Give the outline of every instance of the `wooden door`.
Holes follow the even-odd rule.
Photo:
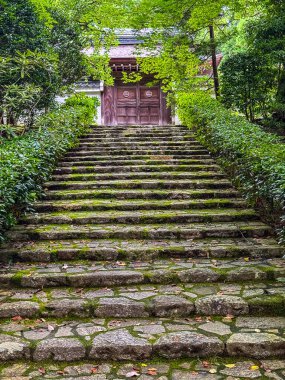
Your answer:
[[[116,81],[114,87],[105,87],[102,109],[105,125],[166,125],[171,124],[171,111],[166,105],[165,94],[162,93],[160,86],[149,87],[143,84],[132,84],[126,85],[119,81]]]
[[[139,102],[138,95],[137,86],[117,86],[115,89],[115,117],[117,125],[133,125],[131,124],[138,125],[138,112]]]
[[[139,89],[139,125],[159,125],[161,118],[161,91],[159,86],[153,87],[140,86]]]

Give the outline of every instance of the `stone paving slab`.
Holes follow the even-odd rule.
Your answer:
[[[82,286],[107,286],[124,285],[129,283],[136,284],[160,284],[199,283],[248,282],[255,283],[275,279],[279,282],[275,286],[282,288],[282,283],[285,276],[285,261],[281,259],[251,259],[246,257],[239,259],[180,259],[145,261],[104,261],[91,263],[87,262],[74,262],[27,264],[1,265],[0,270],[0,284],[10,286],[16,285],[29,286],[29,282],[33,282],[32,287],[51,286],[56,276],[62,285],[76,285],[76,281]],[[90,247],[96,247],[97,242],[90,243]],[[72,242],[66,242],[66,247],[72,246]],[[101,242],[106,248],[108,243]],[[121,247],[128,243],[121,242]],[[50,248],[55,249],[56,245]]]
[[[71,224],[75,225],[96,224],[124,223],[125,224],[129,223],[136,224],[159,223],[204,223],[244,221],[258,221],[259,218],[254,210],[248,209],[230,209],[214,209],[192,210],[153,210],[119,211],[115,210],[97,211],[75,211],[71,212],[67,211],[62,211],[46,213],[40,213],[28,216],[21,220],[21,224],[28,225],[45,224],[49,223],[54,224]]]
[[[45,200],[52,200],[59,199],[63,200],[96,199],[110,199],[111,202],[114,199],[127,200],[139,200],[143,199],[145,200],[156,199],[165,201],[167,200],[192,199],[217,199],[215,198],[224,199],[236,199],[240,196],[236,190],[232,189],[225,189],[227,190],[219,189],[181,190],[146,190],[136,189],[130,190],[126,189],[122,190],[118,189],[112,189],[98,190],[86,189],[84,190],[66,190],[58,191],[54,190],[48,191],[45,195]]]
[[[106,360],[149,360],[156,357],[168,359],[225,356],[240,357],[244,356],[260,359],[275,357],[285,357],[285,338],[283,338],[285,329],[285,317],[276,318],[272,317],[251,318],[253,325],[258,325],[260,328],[248,328],[248,319],[228,317],[217,319],[209,317],[199,317],[192,319],[170,319],[164,318],[158,319],[92,319],[79,321],[45,320],[40,319],[36,320],[23,319],[15,321],[8,321],[0,325],[0,361],[23,359],[25,358],[38,362],[43,362],[51,359],[55,362],[60,361],[77,361],[81,359]],[[262,327],[262,320],[269,326],[275,325],[275,329]]]
[[[158,279],[150,285],[136,285],[131,282],[139,283],[139,278],[135,278],[135,272],[116,272],[106,271],[104,279],[99,277],[97,272],[89,276],[73,274],[68,277],[61,277],[59,273],[55,273],[51,278],[44,273],[36,277],[28,275],[22,277],[20,283],[25,288],[8,288],[0,291],[0,318],[12,318],[18,315],[22,317],[68,317],[72,316],[85,317],[120,317],[124,318],[141,317],[189,317],[193,315],[218,315],[222,316],[233,315],[285,315],[285,287],[283,282],[265,283],[244,283],[240,284],[234,283],[182,284],[157,285]],[[123,275],[126,286],[120,286],[121,275]],[[64,280],[69,278],[69,284]]]
[[[197,171],[189,172],[159,171],[147,172],[149,171],[141,172],[128,172],[127,170],[123,172],[117,172],[101,173],[97,174],[95,171],[90,173],[84,173],[84,171],[80,173],[72,174],[66,174],[60,173],[51,177],[51,181],[63,181],[73,183],[82,181],[86,180],[87,181],[116,180],[124,180],[159,179],[181,180],[192,179],[204,179],[208,180],[213,179],[224,179],[226,178],[225,174],[214,171]]]
[[[203,264],[203,257],[209,258],[212,257],[213,263],[208,266],[214,269],[225,268],[224,263],[219,264],[219,257],[227,258],[244,257],[253,261],[257,267],[270,272],[277,270],[274,266],[266,263],[259,263],[258,258],[265,260],[268,257],[272,258],[281,254],[283,250],[282,247],[278,246],[274,240],[269,238],[247,238],[239,239],[235,238],[231,239],[227,238],[209,238],[207,239],[171,240],[168,239],[151,241],[145,240],[109,240],[105,239],[99,240],[88,240],[84,239],[76,240],[38,241],[29,242],[18,242],[11,244],[2,247],[1,253],[14,259],[14,261],[31,262],[71,261],[82,260],[90,260],[97,261],[106,260],[113,262],[112,266],[107,268],[116,267],[116,261],[135,260],[139,261],[148,260],[154,265],[153,260],[169,256],[177,259],[187,257],[194,261],[198,256]],[[232,270],[237,266],[245,267],[244,260],[237,264],[232,263]],[[230,269],[231,264],[226,268]],[[164,268],[171,270],[171,268]]]
[[[170,210],[175,209],[189,209],[187,208],[195,209],[225,207],[229,207],[240,208],[245,207],[245,201],[242,199],[235,199],[231,200],[223,199],[213,199],[209,200],[205,199],[202,202],[201,199],[193,200],[172,200],[168,201],[162,200],[123,200],[119,201],[109,200],[92,200],[87,200],[63,201],[41,202],[34,205],[37,212],[56,211],[94,211],[109,210],[113,209],[125,211],[130,210],[144,210],[159,209],[161,210],[166,209]]]
[[[137,239],[146,240],[148,239],[152,241],[166,239],[182,240],[216,238],[245,238],[272,237],[272,228],[261,222],[255,221],[235,221],[237,222],[211,223],[190,223],[186,224],[176,223],[169,224],[165,223],[155,224],[146,223],[133,225],[120,223],[99,225],[93,224],[78,225],[66,224],[46,224],[19,226],[14,227],[7,235],[9,239],[20,242],[23,241],[53,240],[86,239],[131,239],[129,240]],[[284,248],[280,246],[275,242],[273,248],[278,248],[277,254],[279,258],[284,251]],[[226,257],[221,255],[217,257]]]

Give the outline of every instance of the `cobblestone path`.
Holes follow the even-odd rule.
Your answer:
[[[277,245],[270,227],[262,223],[256,212],[247,205],[211,156],[184,127],[147,127],[96,127],[82,139],[79,146],[68,153],[59,164],[50,182],[46,184],[46,198],[35,205],[36,213],[27,215],[9,234],[10,240],[0,251],[5,262],[0,269],[0,379],[9,380],[50,379],[113,380],[132,378],[141,380],[240,379],[285,379],[285,271],[284,248]]]

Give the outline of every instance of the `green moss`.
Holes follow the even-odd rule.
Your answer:
[[[25,270],[23,270],[16,272],[13,276],[11,280],[11,282],[17,286],[20,286],[21,284],[22,278],[25,276],[27,276],[33,273],[33,268]]]
[[[285,314],[285,300],[283,296],[279,295],[264,295],[266,296],[261,296],[249,299],[247,301],[249,305],[251,313],[257,315],[271,315],[278,316],[276,315],[284,316]]]

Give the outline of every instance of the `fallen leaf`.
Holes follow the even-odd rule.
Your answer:
[[[147,364],[143,363],[140,365],[143,367],[147,367]]]
[[[38,370],[41,374],[45,374],[46,372],[45,368],[41,367],[43,368],[39,368]]]
[[[232,321],[234,318],[234,316],[229,314],[223,318],[222,321],[225,322],[232,322]]]
[[[157,369],[155,368],[151,368],[149,369],[148,370],[148,375],[155,376],[157,375]]]
[[[116,265],[121,266],[125,266],[128,265],[124,262],[121,262],[117,261],[116,264]]]
[[[94,367],[91,369],[91,374],[96,374],[98,371],[98,366]]]
[[[130,372],[129,372],[125,375],[127,379],[128,378],[136,377],[140,376],[140,373],[134,370]]]
[[[20,316],[15,316],[11,318],[13,322],[14,321],[17,322],[18,321],[22,321],[23,318]]]
[[[252,365],[250,368],[250,370],[257,371],[255,370],[259,370],[260,367],[256,365]]]
[[[244,261],[249,262],[250,260],[250,258],[249,257],[246,257],[245,256]]]
[[[212,369],[209,370],[209,373],[213,374],[217,373],[217,369],[212,368]]]
[[[230,368],[235,368],[236,366],[236,364],[225,364],[225,367]]]
[[[49,332],[54,331],[55,328],[51,325],[48,325],[47,327],[48,331],[51,331]]]

